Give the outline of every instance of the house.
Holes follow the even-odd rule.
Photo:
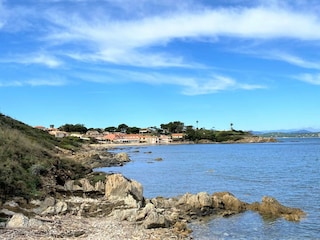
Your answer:
[[[151,129],[147,128],[142,128],[139,130],[139,134],[148,134],[152,132]]]
[[[140,139],[141,135],[139,134],[125,134],[123,138],[123,143],[140,143]]]
[[[172,133],[171,136],[173,141],[183,141],[185,136],[185,133]]]
[[[124,143],[125,141],[125,135],[127,134],[121,133],[110,133],[108,134],[103,136],[102,139],[103,139],[108,142],[117,143]]]
[[[159,139],[159,143],[166,144],[173,142],[172,141],[172,137],[169,135],[160,135]]]
[[[47,128],[43,126],[35,126],[34,128],[45,131],[47,130]]]
[[[152,144],[156,144],[160,142],[158,137],[157,136],[149,135],[140,135],[140,143]]]
[[[58,138],[63,138],[68,136],[69,134],[67,132],[63,131],[56,130],[52,130],[48,132],[49,134],[54,136]]]

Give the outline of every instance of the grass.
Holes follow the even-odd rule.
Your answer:
[[[70,139],[60,140],[41,130],[35,129],[21,122],[4,115],[0,113],[0,200],[5,200],[17,196],[27,198],[38,197],[44,194],[43,189],[46,181],[50,180],[55,182],[61,184],[68,179],[74,179],[83,176],[89,171],[81,165],[70,160],[62,159],[55,156],[55,146],[75,150],[81,147],[81,142],[74,139]]]

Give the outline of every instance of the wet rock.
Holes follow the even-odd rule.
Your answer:
[[[123,175],[119,174],[113,174],[106,177],[106,180],[105,195],[108,200],[117,201],[124,201],[125,204],[129,207],[135,208],[139,208],[143,203],[144,199],[143,194],[143,188],[141,184],[134,180],[127,179]]]

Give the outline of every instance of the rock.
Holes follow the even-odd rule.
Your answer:
[[[206,216],[211,214],[214,212],[213,201],[212,203],[212,198],[209,194],[204,192],[201,192],[195,195],[188,193],[184,195],[179,199],[177,204],[177,208],[181,209],[185,214],[195,218],[198,216]]]
[[[132,222],[136,221],[137,217],[137,209],[133,208],[135,209],[118,209],[113,211],[112,214],[113,218],[115,218],[117,220],[124,221],[124,220]]]
[[[44,201],[43,202],[42,206],[45,207],[54,206],[56,201],[55,202],[55,198],[51,197],[46,197]]]
[[[94,190],[97,191],[101,192],[105,192],[105,183],[101,181],[99,181],[95,183],[95,185]]]
[[[125,204],[129,207],[134,208],[138,208],[142,205],[144,200],[143,193],[143,188],[141,184],[134,180],[130,180],[124,177],[123,175],[119,174],[113,174],[106,177],[106,180],[105,195],[108,200],[119,201],[124,201]]]
[[[82,187],[82,189],[84,192],[88,192],[95,191],[95,190],[94,186],[91,185],[88,179],[84,178],[82,179],[79,180],[79,181]]]
[[[240,213],[246,210],[247,208],[247,204],[243,202],[238,199],[232,194],[228,192],[217,192],[219,193],[215,193],[212,195],[213,203],[214,207],[218,210],[225,210],[229,212],[230,213]]]
[[[62,201],[58,201],[54,206],[50,206],[48,207],[43,211],[41,213],[42,216],[48,215],[52,215],[63,214],[67,212],[68,208],[68,206],[66,202]]]
[[[119,153],[115,154],[114,158],[115,157],[119,162],[129,162],[130,160],[128,154],[124,152]]]
[[[161,228],[170,227],[170,223],[169,222],[165,217],[164,215],[160,214],[155,211],[152,211],[154,212],[149,213],[146,218],[143,224],[143,225],[146,229],[157,228]]]
[[[7,228],[23,228],[28,227],[29,219],[25,216],[23,214],[17,213],[19,214],[14,214],[8,222],[7,224]]]
[[[169,198],[169,199],[161,197],[156,197],[158,198],[153,198],[149,201],[156,207],[159,208],[163,208],[167,209],[174,208],[176,205],[178,200],[174,198]]]
[[[36,228],[43,225],[44,223],[40,220],[33,218],[31,218],[28,223],[28,227],[32,228]]]
[[[155,211],[155,207],[154,204],[150,203],[147,203],[146,205],[139,214],[136,218],[137,221],[143,221],[141,220],[145,219],[146,216],[152,212]]]
[[[188,228],[188,225],[184,222],[178,221],[180,222],[176,222],[173,227],[174,231],[185,237],[189,235],[192,231],[192,230]]]
[[[200,192],[199,194],[193,195],[188,193],[183,196],[179,201],[179,204],[184,203],[191,206],[191,207],[195,208],[210,207],[212,206],[212,199],[208,193],[204,192]]]
[[[60,201],[56,203],[55,206],[55,213],[58,214],[62,214],[66,212],[68,208],[67,203],[62,201]]]
[[[274,218],[282,217],[289,221],[299,221],[305,214],[301,209],[295,208],[286,207],[279,203],[276,199],[271,197],[266,196],[262,198],[262,202],[261,204],[257,203],[253,203],[247,207],[251,210],[258,211],[261,215],[265,216],[276,217]]]

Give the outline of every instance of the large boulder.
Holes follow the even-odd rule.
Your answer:
[[[201,192],[195,195],[188,193],[184,195],[179,199],[177,204],[177,208],[181,209],[184,214],[193,218],[195,218],[199,216],[206,216],[211,214],[214,212],[214,208],[212,200],[212,198],[208,193],[204,192]]]
[[[245,211],[247,208],[247,203],[241,201],[232,194],[228,192],[217,192],[212,195],[213,204],[215,208],[219,211],[229,211],[230,214],[240,213]]]
[[[141,184],[139,182],[125,178],[122,174],[113,174],[106,177],[106,180],[105,195],[108,200],[115,201],[124,201],[125,204],[129,207],[135,208],[139,208],[143,203],[144,199],[143,194],[143,188]]]
[[[114,158],[118,160],[120,163],[129,162],[130,160],[130,159],[127,153],[123,152],[122,152],[115,154]]]

